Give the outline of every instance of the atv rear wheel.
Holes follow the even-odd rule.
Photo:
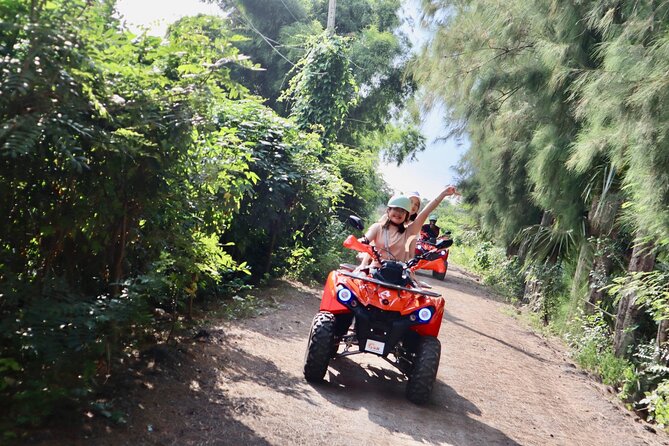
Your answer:
[[[314,318],[309,338],[305,359],[303,372],[306,380],[310,382],[317,382],[322,381],[327,369],[335,344],[335,319],[334,315],[328,312],[319,312]]]
[[[436,377],[439,365],[441,346],[439,341],[436,337],[426,336],[420,339],[415,357],[413,362],[413,366],[409,374],[406,389],[406,397],[412,402],[416,404],[424,404],[429,400]]]

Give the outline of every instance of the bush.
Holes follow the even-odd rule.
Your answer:
[[[665,380],[656,388],[651,392],[647,392],[645,398],[639,401],[639,404],[643,406],[648,413],[647,418],[648,421],[654,421],[663,428],[669,424],[669,380]]]
[[[488,270],[492,264],[492,251],[494,247],[492,243],[488,241],[484,241],[478,245],[475,255],[475,264],[479,270],[484,271]]]
[[[522,265],[517,256],[513,256],[509,258],[505,257],[500,249],[499,250],[491,267],[484,275],[484,283],[491,285],[495,290],[511,301],[515,301],[522,296],[524,288],[524,275],[522,269]]]
[[[633,364],[626,359],[616,357],[613,353],[611,344],[612,334],[603,315],[599,314],[587,315],[582,314],[577,317],[574,326],[581,332],[567,334],[566,338],[573,349],[575,359],[581,367],[599,376],[603,383],[614,387],[623,393],[629,388],[629,384],[634,383],[637,379]]]
[[[293,248],[285,248],[286,264],[282,271],[287,277],[308,282],[316,281],[321,284],[325,280],[329,272],[338,267],[340,263],[347,262],[357,263],[354,252],[343,247],[343,242],[350,231],[340,222],[333,218],[329,223],[323,225],[323,230],[309,241],[310,246],[306,246],[300,241]]]
[[[481,240],[481,235],[479,231],[471,230],[462,230],[464,231],[455,232],[453,237],[454,245],[473,246],[477,244]]]

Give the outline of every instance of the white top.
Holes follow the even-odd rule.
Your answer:
[[[391,224],[386,230],[381,223],[374,223],[369,229],[366,234],[367,239],[375,246],[384,260],[395,260],[405,262],[412,258],[417,236],[413,231],[406,230],[402,233],[399,232],[396,226]]]

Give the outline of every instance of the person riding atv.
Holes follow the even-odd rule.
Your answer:
[[[429,240],[435,240],[439,237],[440,233],[440,228],[436,224],[437,220],[437,216],[433,214],[429,218],[429,224],[426,224],[421,227],[421,231],[426,236],[422,237]]]
[[[325,375],[331,358],[367,352],[379,355],[402,371],[408,378],[406,390],[407,398],[417,404],[425,403],[429,398],[438,369],[441,347],[437,338],[444,310],[444,301],[439,294],[428,291],[413,278],[413,270],[424,260],[428,261],[439,256],[439,251],[448,248],[453,241],[447,241],[422,255],[414,258],[415,239],[428,214],[448,195],[455,193],[455,187],[449,186],[419,214],[414,222],[406,224],[411,210],[411,202],[407,196],[394,196],[389,201],[384,219],[372,225],[360,240],[350,234],[343,246],[366,254],[360,266],[344,265],[330,273],[324,288],[319,312],[314,318],[305,356],[304,375],[308,382],[319,382]],[[353,219],[359,230],[363,228],[359,219]],[[338,353],[340,345],[344,345],[344,352]]]
[[[415,192],[410,192],[407,196],[411,201],[411,207],[410,212],[409,221],[414,221],[417,217],[420,209],[421,203],[421,198],[419,192],[413,191]]]
[[[444,312],[444,299],[437,293],[428,291],[429,285],[413,280],[411,273],[421,262],[430,261],[440,255],[437,251],[448,248],[453,241],[445,241],[430,251],[404,262],[382,259],[379,251],[364,238],[358,239],[350,234],[344,243],[344,247],[366,254],[374,258],[377,267],[370,267],[360,270],[353,265],[344,264],[330,273],[324,287],[319,311],[313,320],[306,351],[303,371],[305,379],[310,382],[320,382],[327,372],[331,359],[366,353],[378,355],[394,366],[407,377],[406,395],[409,400],[417,404],[428,402],[436,377],[440,360],[441,345],[438,336]],[[353,216],[348,219],[360,231],[363,227],[362,222]],[[355,318],[355,324],[351,328],[351,323]]]
[[[416,240],[427,217],[441,202],[447,196],[457,194],[455,186],[448,186],[433,200],[420,211],[414,221],[408,221],[412,208],[411,201],[408,197],[400,195],[391,197],[387,204],[386,214],[382,220],[372,225],[365,234],[365,238],[381,252],[382,259],[406,262],[413,257]],[[361,268],[367,267],[372,260],[370,256],[366,256],[361,263]]]

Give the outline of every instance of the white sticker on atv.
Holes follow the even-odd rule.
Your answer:
[[[381,355],[383,354],[385,343],[369,339],[368,339],[365,346],[365,350],[369,352],[374,353]]]

